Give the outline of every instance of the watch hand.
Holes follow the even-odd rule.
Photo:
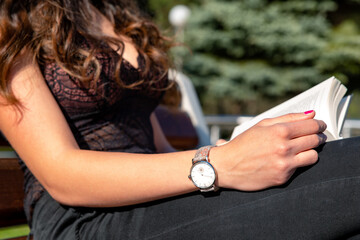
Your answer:
[[[207,177],[214,177],[212,175],[208,175],[202,174],[202,176]]]

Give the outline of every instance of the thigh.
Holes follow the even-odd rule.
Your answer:
[[[359,155],[360,138],[354,138],[328,143],[318,149],[319,153],[319,162],[313,166],[298,170],[294,176],[286,185],[257,192],[246,192],[226,190],[206,195],[195,193],[182,196],[129,207],[102,209],[94,209],[84,208],[71,210],[77,216],[71,215],[75,227],[68,230],[76,232],[81,239],[202,239],[344,239],[360,233],[360,159]]]

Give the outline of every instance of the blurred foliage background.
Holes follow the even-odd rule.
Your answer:
[[[354,95],[353,101],[350,106],[348,118],[360,118],[360,17],[358,13],[360,9],[360,0],[310,0],[306,1],[290,0],[285,1],[265,0],[198,0],[194,1],[184,0],[138,0],[143,9],[149,13],[162,30],[172,33],[171,26],[168,21],[168,12],[174,5],[181,4],[189,6],[191,10],[191,16],[179,40],[184,42],[186,47],[177,47],[173,49],[174,59],[183,59],[178,66],[191,78],[198,92],[205,114],[257,114],[301,92],[333,75],[342,81]]]

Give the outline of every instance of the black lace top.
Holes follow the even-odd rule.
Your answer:
[[[140,88],[134,89],[121,88],[115,81],[114,75],[116,63],[120,56],[114,51],[105,51],[96,55],[102,67],[101,75],[98,81],[94,81],[89,85],[96,86],[95,88],[85,86],[77,79],[70,76],[55,63],[48,63],[42,66],[43,75],[49,87],[60,107],[75,137],[77,142],[82,149],[89,149],[99,151],[118,151],[136,153],[151,153],[155,152],[155,147],[153,141],[153,134],[149,116],[158,104],[163,92],[155,89],[146,84],[142,84]],[[25,174],[25,197],[24,206],[26,214],[30,223],[32,213],[32,209],[44,190],[42,186],[31,173],[22,161],[20,162]],[[127,83],[132,83],[138,81],[140,77],[140,72],[144,67],[144,60],[140,55],[138,58],[139,68],[135,69],[129,62],[123,60],[121,66],[121,79]],[[168,81],[164,79],[157,83],[157,88],[162,89],[167,85]],[[88,48],[88,42],[84,45]]]

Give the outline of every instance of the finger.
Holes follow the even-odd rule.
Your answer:
[[[324,143],[325,143],[327,138],[325,134],[321,133],[317,134],[314,134],[301,137],[290,140],[289,145],[289,149],[291,149],[291,153],[293,154],[297,154],[301,152],[309,150],[315,148]]]
[[[327,126],[325,122],[321,120],[312,119],[308,119],[303,121],[291,122],[286,124],[287,132],[289,139],[297,138],[298,137],[310,135],[324,132]]]
[[[296,168],[308,166],[314,164],[318,161],[318,154],[315,150],[311,149],[306,151],[298,153],[295,157],[293,161],[291,161],[291,164],[293,168]]]
[[[315,114],[315,111],[311,110],[303,113],[292,113],[284,115],[278,117],[265,119],[260,122],[259,124],[263,126],[267,126],[272,125],[279,123],[295,122],[298,121],[310,119],[314,118]]]
[[[309,119],[306,120],[293,122],[284,123],[280,123],[269,126],[265,126],[265,128],[268,128],[271,134],[274,138],[279,137],[285,140],[289,140],[305,136],[319,133],[323,132],[326,128],[326,124],[321,120]]]

